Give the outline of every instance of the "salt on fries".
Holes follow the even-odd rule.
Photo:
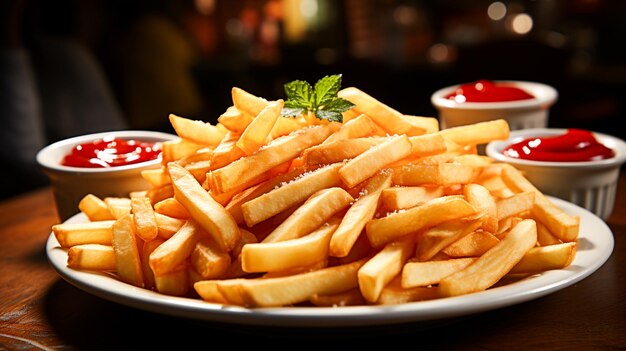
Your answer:
[[[508,137],[509,128],[504,119],[439,130],[436,119],[402,114],[356,88],[341,89],[337,95],[356,105],[344,113],[344,123],[313,119],[310,114],[293,117],[280,117],[283,100],[269,101],[238,88],[232,88],[233,101],[215,125],[171,115],[170,122],[180,138],[163,144],[163,163],[160,169],[143,171],[150,190],[130,193],[128,198],[99,198],[91,194],[85,196],[78,207],[90,220],[86,223],[53,225],[53,232],[61,246],[68,250],[68,267],[81,270],[107,271],[127,283],[166,294],[200,298],[208,302],[255,307],[304,305],[335,306],[370,304],[395,304],[467,294],[489,289],[502,280],[567,267],[575,257],[580,218],[566,214],[541,193],[515,168],[478,154],[476,145]]]

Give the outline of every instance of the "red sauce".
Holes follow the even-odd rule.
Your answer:
[[[88,168],[106,168],[134,164],[158,158],[161,153],[160,145],[156,143],[133,140],[127,140],[111,137],[78,145],[72,149],[70,153],[63,158],[62,165],[66,166]]]
[[[563,162],[580,162],[607,159],[615,156],[615,152],[597,141],[592,133],[588,131],[579,129],[568,129],[565,134],[554,136],[528,138],[509,146],[503,150],[503,154],[510,157],[528,160],[540,161]]]
[[[480,80],[476,82],[462,85],[452,93],[446,96],[447,99],[453,100],[458,103],[469,102],[498,102],[524,100],[534,98],[534,96],[524,90],[511,85],[497,84],[487,80]]]

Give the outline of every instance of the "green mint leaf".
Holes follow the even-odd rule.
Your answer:
[[[314,93],[313,89],[310,84],[305,81],[297,80],[288,83],[284,85],[285,92],[287,96],[287,100],[299,106],[304,107],[309,109],[313,109],[313,101]]]
[[[328,101],[333,99],[337,97],[337,94],[341,87],[342,75],[338,73],[338,75],[325,76],[316,82],[314,90],[315,90],[315,105],[319,107],[320,106],[328,103]]]
[[[325,105],[321,108],[324,110],[334,111],[339,112],[343,112],[348,110],[355,106],[355,104],[354,104],[348,100],[341,98],[336,97],[332,100],[331,100]]]
[[[342,122],[343,120],[343,116],[341,112],[329,110],[319,110],[315,111],[315,116],[319,119],[325,119],[331,121],[338,122]]]
[[[281,116],[286,117],[296,117],[300,115],[306,111],[306,109],[304,108],[298,108],[288,107],[284,107],[281,112]]]
[[[302,101],[298,100],[287,100],[285,101],[284,102],[284,107],[289,108],[295,108],[308,109],[309,107],[309,103],[307,102]]]

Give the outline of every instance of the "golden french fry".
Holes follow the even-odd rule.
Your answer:
[[[534,205],[531,211],[533,215],[551,231],[556,236],[561,240],[565,242],[570,242],[575,241],[578,236],[580,221],[579,217],[570,215],[555,205],[531,183],[523,175],[519,170],[507,164],[503,166],[501,174],[503,182],[515,192],[535,191]]]
[[[256,96],[242,89],[237,87],[232,87],[231,94],[234,106],[239,110],[252,116],[256,116],[270,103],[266,99]]]
[[[161,187],[167,185],[171,183],[171,181],[164,166],[159,168],[142,170],[141,175],[148,183],[152,188],[156,188]]]
[[[149,257],[152,252],[166,240],[160,238],[156,238],[153,240],[144,242],[140,252],[141,258],[141,262],[144,280],[144,287],[147,289],[156,289],[154,274],[151,268],[149,262]]]
[[[150,254],[149,259],[150,266],[155,275],[162,275],[173,270],[190,256],[197,242],[202,239],[203,234],[200,225],[193,220],[189,219],[175,234],[160,245]]]
[[[367,138],[345,139],[337,140],[308,148],[303,153],[304,162],[311,165],[328,164],[340,162],[354,158],[368,150],[372,147],[385,141],[387,139],[380,137],[369,137]]]
[[[219,144],[225,133],[225,130],[206,122],[188,119],[171,114],[169,116],[169,120],[177,135],[182,138],[186,139],[198,144],[215,146]]]
[[[464,196],[469,203],[476,208],[477,212],[481,213],[483,216],[482,229],[491,233],[496,233],[498,229],[498,209],[495,200],[487,188],[475,183],[464,185],[463,190]]]
[[[536,226],[534,220],[528,219],[520,222],[509,232],[507,236],[496,245],[480,257],[473,263],[464,269],[442,279],[439,284],[440,293],[444,296],[453,296],[486,290],[493,285],[511,270],[535,244],[537,239],[536,234]]]
[[[336,257],[343,257],[347,256],[365,227],[366,223],[373,218],[377,209],[380,195],[384,189],[389,187],[391,183],[391,176],[390,172],[382,171],[368,180],[367,183],[352,206],[348,210],[344,216],[339,227],[333,234],[330,242],[329,255]]]
[[[284,136],[303,128],[306,125],[303,119],[299,118],[283,117],[279,117],[270,134],[270,139],[276,139],[282,136]]]
[[[243,132],[235,145],[246,154],[251,154],[264,145],[279,117],[284,103],[280,98],[279,100],[271,102],[256,116]]]
[[[429,117],[409,115],[404,114],[402,118],[415,127],[423,129],[426,134],[434,133],[439,131],[439,122],[437,118],[433,117]]]
[[[558,244],[562,243],[562,241],[552,234],[548,228],[543,224],[541,222],[537,222],[537,242],[539,246],[546,246]]]
[[[412,147],[410,157],[420,157],[438,154],[445,152],[447,149],[446,141],[440,134],[436,133],[431,133],[417,136],[413,136],[409,137]]]
[[[94,244],[111,245],[112,241],[112,226],[115,220],[108,220],[106,221],[101,221],[78,223],[65,223],[53,225],[52,230],[61,247],[66,248],[77,245],[86,244]]]
[[[185,265],[181,265],[161,275],[155,275],[154,277],[156,290],[161,293],[176,296],[184,296],[190,289],[188,270]]]
[[[499,200],[496,204],[497,210],[497,218],[499,221],[505,218],[518,215],[524,212],[531,210],[533,207],[535,199],[535,192],[531,191],[527,191],[518,193],[510,197]]]
[[[322,295],[316,294],[312,295],[309,301],[316,306],[333,307],[352,306],[363,305],[367,303],[363,296],[358,288],[348,290],[335,294],[330,294]]]
[[[476,257],[482,255],[498,243],[500,240],[490,233],[482,231],[476,231],[464,236],[443,249],[443,253],[451,257]]]
[[[481,226],[483,218],[465,217],[467,218],[460,218],[447,221],[428,229],[421,234],[418,240],[418,244],[416,250],[416,258],[420,261],[426,261],[432,259],[438,253],[450,244],[471,233]]]
[[[377,301],[384,287],[395,277],[400,273],[408,257],[413,254],[415,246],[415,242],[413,238],[405,238],[400,240],[386,244],[385,247],[363,265],[358,272],[358,277],[359,287],[363,296],[367,301],[372,302]]]
[[[566,243],[557,244],[540,247],[535,247],[530,249],[517,264],[513,267],[509,273],[513,274],[518,273],[536,273],[556,269],[561,269],[569,266],[575,257],[577,245],[575,242],[568,242]]]
[[[213,165],[211,160],[205,160],[203,161],[193,162],[185,165],[184,168],[191,173],[198,182],[202,184],[205,181],[207,172],[213,169]]]
[[[187,156],[181,158],[175,161],[172,161],[182,166],[186,166],[192,163],[203,161],[208,161],[212,159],[214,151],[213,147],[205,147],[195,151],[194,153]],[[165,165],[159,169],[163,170],[163,175],[168,178],[168,183],[171,183],[171,180],[169,180],[169,174],[167,173],[167,169]]]
[[[190,218],[190,215],[186,208],[177,200],[174,198],[168,198],[158,202],[154,204],[154,211],[163,215],[180,219],[186,219]],[[155,216],[156,219],[156,213]]]
[[[334,220],[307,235],[293,239],[275,242],[271,242],[253,243],[243,246],[241,254],[242,269],[246,272],[274,272],[307,266],[323,260],[327,257],[330,238],[339,225],[339,220]]]
[[[158,236],[163,239],[168,239],[178,231],[184,224],[186,220],[176,218],[156,212],[155,213],[155,217],[158,229]]]
[[[436,164],[410,164],[393,168],[394,176],[392,181],[394,185],[407,186],[436,185],[441,185],[446,186],[456,184],[467,184],[472,182],[475,176],[473,167],[456,163],[438,163]]]
[[[400,277],[397,277],[385,286],[382,290],[378,300],[375,302],[379,305],[392,305],[413,302],[418,301],[431,300],[440,297],[438,291],[438,287],[419,287],[405,288],[401,286],[401,281]]]
[[[338,187],[331,187],[317,192],[312,195],[272,232],[261,242],[268,243],[298,238],[310,233],[315,229],[319,227],[329,220],[333,215],[345,208],[355,200],[346,191]]]
[[[111,220],[115,219],[109,210],[108,205],[100,198],[93,194],[86,194],[80,201],[78,205],[79,210],[84,213],[88,217],[90,221],[96,221]]]
[[[509,126],[506,120],[498,119],[494,120],[449,128],[440,131],[439,133],[444,137],[460,145],[471,145],[484,144],[494,140],[506,140],[509,136]]]
[[[422,287],[438,284],[440,280],[451,274],[463,269],[475,261],[477,258],[456,258],[452,259],[420,262],[407,262],[402,269],[401,280],[401,285],[403,288]]]
[[[389,212],[415,207],[435,198],[444,196],[443,187],[439,186],[422,186],[408,187],[398,186],[384,189],[381,194],[382,208]]]
[[[231,263],[231,258],[229,254],[223,251],[211,240],[207,239],[200,240],[202,241],[197,242],[191,253],[190,260],[191,264],[196,272],[199,274],[201,279],[213,279],[222,278],[227,271]]]
[[[145,195],[146,198],[147,196],[150,200],[150,204],[154,204],[160,201],[173,196],[173,188],[171,184],[169,184],[162,187],[149,189]]]
[[[380,247],[387,243],[399,238],[405,235],[418,232],[424,228],[434,226],[449,220],[465,217],[475,214],[475,209],[466,201],[462,197],[456,196],[443,196],[429,201],[419,206],[388,215],[382,218],[370,220],[366,225],[366,233],[371,243],[375,247]]]
[[[220,281],[212,280],[200,280],[193,284],[194,289],[203,300],[208,302],[222,304],[227,304],[229,303],[219,290],[217,286]]]
[[[227,165],[212,172],[212,178],[216,185],[214,188],[221,192],[225,192],[235,188],[279,165],[296,157],[305,149],[311,146],[319,144],[330,135],[333,129],[330,124],[323,126],[316,126],[282,137],[271,142],[267,146],[255,153],[234,161]]]
[[[149,241],[155,238],[158,234],[158,229],[154,211],[149,198],[147,197],[136,197],[131,199],[131,209],[133,214],[133,218],[137,235],[145,241]]]
[[[346,122],[344,122],[340,129],[323,142],[325,144],[339,140],[359,138],[374,136],[385,136],[386,133],[369,117],[366,115],[362,114],[357,117]]]
[[[348,162],[339,169],[339,175],[344,183],[349,187],[353,187],[375,174],[390,163],[406,157],[411,153],[412,147],[411,143],[406,135],[392,136],[382,143],[371,148]]]
[[[75,269],[82,270],[109,271],[115,271],[116,267],[115,260],[115,254],[112,246],[108,245],[94,244],[82,244],[70,247],[68,251],[68,258],[67,263],[68,267]]]
[[[208,192],[204,190],[192,175],[181,166],[171,163],[168,167],[173,184],[175,197],[188,211],[193,219],[197,221],[203,229],[207,231],[223,251],[229,252],[235,245],[240,238],[239,228],[230,213],[224,209],[224,207],[215,201]]]
[[[244,219],[249,228],[295,205],[302,203],[314,193],[323,189],[340,185],[341,183],[338,172],[342,164],[333,164],[301,175],[285,184],[280,183],[277,188],[242,204],[241,208]]]
[[[249,125],[253,118],[252,116],[246,113],[240,112],[235,106],[231,106],[227,108],[227,109],[217,120],[229,130],[236,133],[240,133],[244,131],[247,126]]]
[[[179,139],[169,140],[161,143],[162,155],[162,164],[166,165],[170,162],[195,154],[197,151],[206,147],[206,145],[202,144],[196,143],[190,140],[182,138],[177,138]]]
[[[343,89],[338,92],[338,97],[348,100],[355,104],[353,110],[359,113],[368,115],[377,124],[390,134],[404,134],[408,136],[420,135],[425,133],[425,129],[420,127],[416,126],[403,118],[403,114],[395,110],[355,87],[349,87]]]
[[[139,252],[137,239],[133,222],[130,214],[115,221],[112,226],[112,245],[115,255],[116,269],[116,273],[120,280],[135,286],[140,287],[144,287],[144,280],[141,260]]]

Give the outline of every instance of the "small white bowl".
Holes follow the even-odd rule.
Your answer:
[[[178,138],[172,134],[150,131],[139,131],[128,130],[97,133],[74,137],[56,142],[45,147],[38,152],[36,159],[42,170],[49,178],[53,191],[58,214],[62,221],[79,212],[78,204],[84,196],[91,193],[101,198],[108,197],[128,197],[130,192],[148,189],[148,183],[141,177],[141,170],[157,168],[161,165],[161,156],[153,160],[128,165],[105,168],[86,168],[65,166],[61,164],[64,157],[77,145],[102,139],[111,136],[122,139],[131,140],[129,139],[151,142],[161,142]]]
[[[619,138],[605,134],[593,132],[596,139],[601,143],[615,152],[615,156],[609,159],[579,162],[554,162],[525,160],[506,156],[502,152],[506,147],[527,138],[560,135],[565,133],[568,129],[546,128],[535,128],[531,129],[512,131],[507,141],[492,141],[486,145],[486,154],[497,161],[504,162],[511,164],[524,173],[527,178],[542,192],[571,202],[589,210],[604,220],[610,216],[613,210],[619,175],[621,166],[626,162],[626,142]]]
[[[556,101],[558,97],[557,91],[552,86],[536,82],[495,80],[494,84],[504,84],[514,86],[526,91],[536,98],[531,99],[501,102],[465,102],[461,103],[445,98],[461,86],[460,84],[443,88],[433,93],[431,97],[431,102],[438,111],[441,128],[446,128],[470,124],[497,119],[505,119],[508,123],[511,130],[530,128],[540,128],[548,126],[549,109]]]

